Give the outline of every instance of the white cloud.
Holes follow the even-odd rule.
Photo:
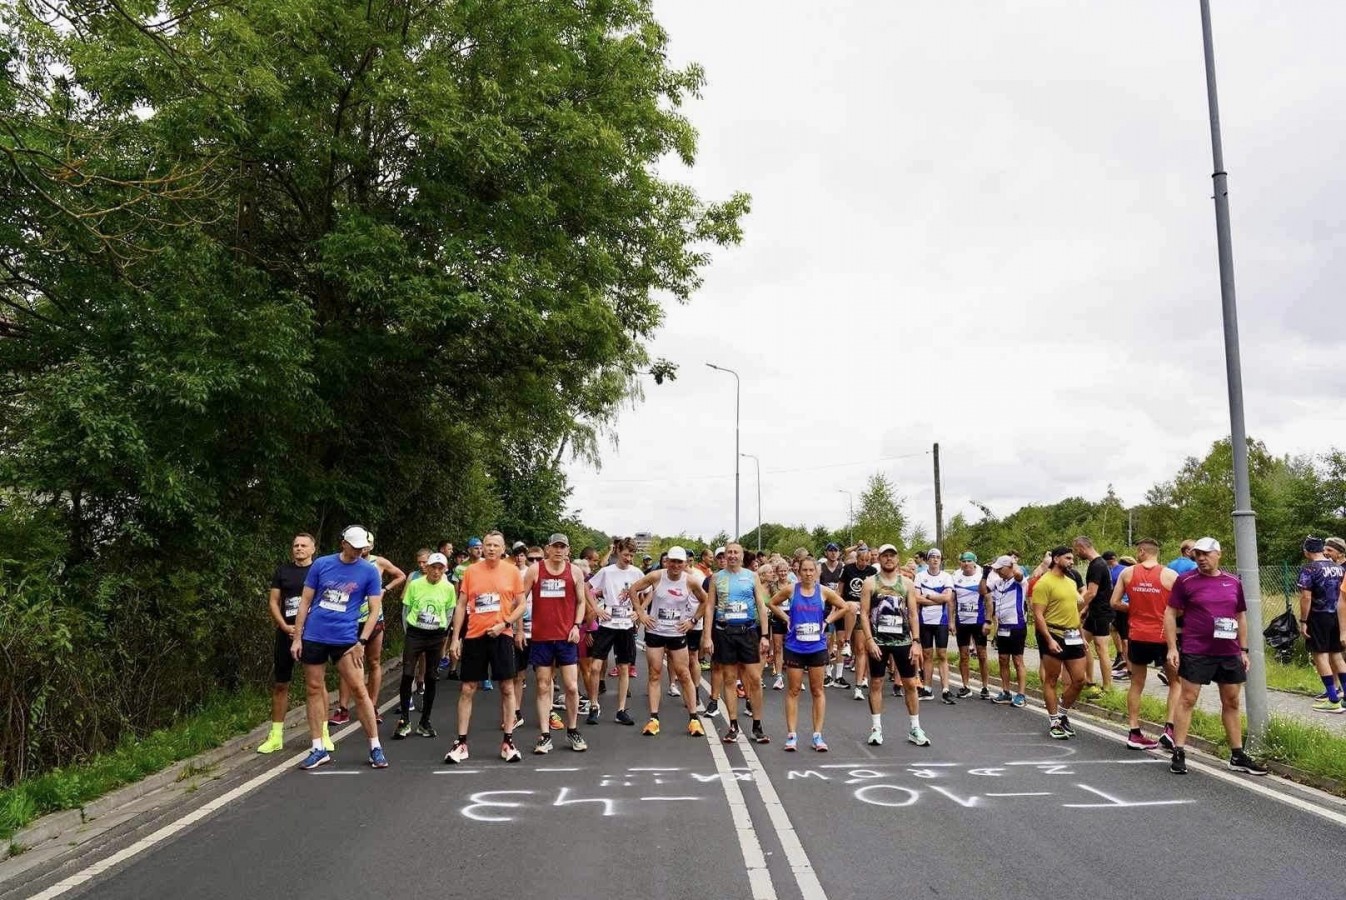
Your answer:
[[[702,135],[696,168],[669,171],[712,198],[743,188],[755,197],[742,247],[720,253],[690,305],[672,309],[651,351],[681,364],[678,381],[647,390],[647,402],[620,417],[620,448],[605,453],[602,473],[575,469],[573,503],[589,523],[609,530],[710,533],[733,527],[733,378],[705,367],[706,360],[737,368],[743,379],[742,448],[763,458],[763,514],[768,521],[843,524],[847,489],[858,494],[871,471],[892,477],[918,521],[933,522],[930,444],[941,442],[947,514],[975,515],[972,498],[1003,514],[1025,502],[1102,494],[1110,482],[1128,503],[1228,431],[1200,26],[1195,3],[896,4],[664,0],[655,4],[676,62],[699,61],[708,72],[706,95],[686,108]],[[1215,9],[1215,37],[1231,202],[1249,429],[1278,453],[1346,446],[1346,415],[1328,415],[1346,387],[1339,287],[1346,279],[1346,189],[1337,170],[1346,140],[1346,123],[1335,111],[1346,84],[1338,37],[1346,31],[1346,3],[1273,5],[1230,1]],[[744,459],[740,531],[757,523],[754,463]]]

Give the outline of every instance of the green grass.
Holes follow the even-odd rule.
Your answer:
[[[62,810],[78,808],[116,788],[138,781],[177,762],[218,746],[229,739],[254,727],[269,716],[269,691],[253,690],[235,695],[213,697],[197,712],[168,727],[140,737],[128,738],[111,751],[99,755],[84,763],[50,771],[0,792],[0,840],[6,840],[39,816]]]
[[[1311,774],[1346,782],[1346,740],[1319,726],[1272,716],[1262,750],[1268,756]]]
[[[1313,696],[1322,692],[1324,686],[1310,662],[1293,660],[1288,664],[1282,664],[1273,657],[1269,655],[1266,660],[1266,674],[1267,686],[1272,689]]]

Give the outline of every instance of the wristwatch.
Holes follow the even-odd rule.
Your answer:
[[[358,643],[363,646],[367,646],[369,642],[370,638],[359,638]]]

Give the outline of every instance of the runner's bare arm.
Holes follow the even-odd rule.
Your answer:
[[[768,641],[769,625],[769,616],[767,610],[767,601],[766,592],[760,582],[754,581],[754,590],[757,606],[757,614],[759,626],[763,641]]]
[[[866,650],[873,656],[877,658],[881,655],[872,631],[870,622],[871,618],[872,596],[871,579],[866,578],[862,583],[859,605],[860,605],[859,621],[864,635]]]
[[[406,573],[390,561],[385,557],[380,556],[376,564],[380,571],[380,575],[390,575],[392,578],[384,588],[384,593],[388,593],[402,586],[406,580]]]
[[[454,610],[450,634],[449,649],[449,655],[454,658],[460,657],[461,641],[461,636],[463,632],[463,625],[466,615],[466,600],[460,598]]]
[[[909,630],[913,631],[913,639],[909,653],[913,663],[919,667],[922,663],[923,651],[919,635],[919,592],[914,584],[909,588],[908,596]]]
[[[280,590],[274,587],[269,589],[268,596],[268,605],[271,616],[278,629],[292,635],[291,626],[285,623],[280,605],[281,601]]]
[[[379,624],[379,620],[382,614],[382,594],[365,597],[369,607],[369,615],[359,636],[360,642],[368,642],[373,635]]]
[[[1133,568],[1129,567],[1122,572],[1113,588],[1110,603],[1112,609],[1120,611],[1124,611],[1128,609],[1128,605],[1123,602],[1122,598],[1130,584],[1132,569]]]
[[[303,629],[315,592],[313,588],[306,585],[302,590],[300,603],[296,616],[295,630],[292,636],[291,652],[295,660],[299,658],[301,650]]]
[[[1061,650],[1060,645],[1051,635],[1047,628],[1045,616],[1045,604],[1040,604],[1035,601],[1032,604],[1035,626],[1039,634],[1046,637],[1047,641],[1047,645],[1046,649],[1055,654],[1060,653]]]
[[[788,624],[789,619],[788,615],[784,611],[780,609],[780,604],[790,597],[793,593],[792,589],[781,589],[774,593],[768,601],[768,610],[770,614],[780,619]]]
[[[586,580],[584,579],[582,570],[577,566],[571,563],[572,577],[575,581],[577,598],[576,608],[574,614],[574,628],[578,629],[585,621],[590,610],[594,608],[594,602]]]

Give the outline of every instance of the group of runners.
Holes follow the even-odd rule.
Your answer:
[[[1139,540],[1134,558],[1098,553],[1086,536],[1047,552],[1030,573],[1012,551],[983,566],[973,552],[961,553],[956,570],[946,571],[938,548],[916,554],[904,563],[894,545],[826,546],[819,560],[802,548],[789,557],[748,553],[736,542],[694,558],[682,547],[670,547],[650,570],[635,565],[636,543],[615,537],[604,565],[593,547],[574,559],[566,535],[553,533],[545,546],[507,545],[503,534],[492,530],[457,554],[451,544],[421,551],[410,576],[373,552],[373,535],[353,525],[342,533],[340,552],[314,559],[314,538],[301,533],[273,578],[269,604],[276,631],[272,730],[259,752],[283,747],[283,722],[294,661],[303,662],[312,749],[300,767],[314,769],[333,760],[329,728],[357,718],[370,743],[369,765],[386,767],[376,706],[386,594],[400,588],[405,635],[394,740],[415,735],[437,738],[431,718],[440,674],[459,679],[455,727],[445,763],[467,761],[473,707],[481,691],[498,692],[501,760],[517,763],[523,756],[514,736],[525,724],[526,672],[533,671],[537,733],[532,754],[550,753],[560,732],[572,752],[588,749],[579,723],[598,724],[608,658],[615,657],[616,723],[636,725],[628,707],[640,636],[647,663],[645,736],[660,735],[664,676],[687,716],[686,734],[705,736],[703,717],[725,713],[727,744],[741,740],[738,701],[745,703],[753,742],[771,742],[762,722],[764,664],[774,671],[773,688],[784,692],[785,751],[800,748],[799,698],[807,686],[812,712],[805,745],[823,753],[827,687],[849,689],[870,708],[869,745],[883,745],[884,682],[905,703],[909,743],[929,747],[918,704],[935,698],[934,678],[946,705],[974,695],[970,669],[975,654],[983,701],[1024,708],[1028,673],[1024,657],[1032,628],[1050,737],[1066,741],[1075,735],[1069,711],[1089,687],[1094,661],[1107,687],[1112,675],[1129,679],[1127,747],[1171,750],[1171,771],[1184,774],[1190,718],[1202,685],[1217,682],[1234,769],[1257,775],[1267,771],[1243,752],[1239,716],[1241,686],[1246,679],[1248,630],[1241,582],[1219,569],[1220,545],[1212,537],[1184,543],[1183,564],[1161,565],[1157,541]],[[1168,684],[1168,722],[1157,739],[1142,734],[1138,706],[1151,665]],[[1324,660],[1346,694],[1340,635],[1310,616],[1323,612],[1315,599],[1305,627],[1337,649]],[[330,663],[341,677],[338,705],[329,717],[324,677]],[[947,649],[951,635],[957,643],[961,685],[953,689]],[[992,693],[988,645],[998,653],[999,691]],[[703,707],[698,688],[705,665],[711,680]],[[1340,563],[1333,584],[1305,590],[1341,590]],[[1114,642],[1118,656],[1108,665],[1108,642]]]

